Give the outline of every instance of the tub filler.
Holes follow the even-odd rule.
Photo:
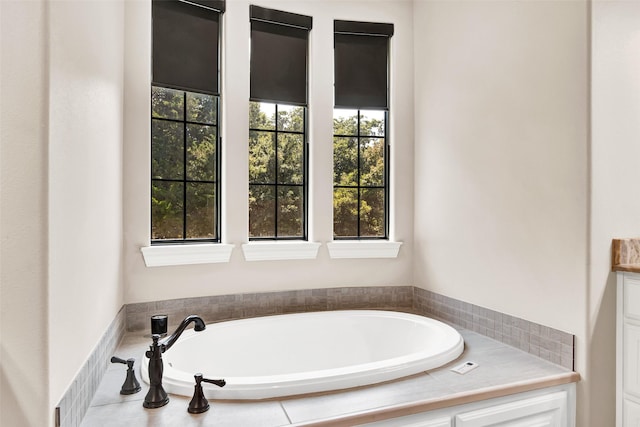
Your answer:
[[[335,390],[373,384],[409,376],[441,366],[457,358],[464,349],[463,339],[455,329],[437,320],[407,313],[371,310],[346,310],[278,315],[229,321],[211,324],[202,332],[186,331],[169,351],[164,353],[164,389],[169,393],[190,396],[194,393],[194,373],[202,373],[205,378],[227,380],[223,389],[203,383],[205,396],[212,399],[264,399]],[[148,383],[148,359],[143,357],[141,368],[142,378]]]

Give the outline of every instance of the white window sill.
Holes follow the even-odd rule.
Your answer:
[[[149,267],[168,266],[198,264],[219,263],[224,263],[229,262],[234,245],[228,244],[188,244],[178,245],[158,245],[143,247],[141,249],[146,266]]]
[[[288,260],[311,259],[316,259],[320,243],[300,241],[278,241],[276,242],[270,241],[268,242],[252,242],[242,245],[244,256],[246,261]]]
[[[402,242],[394,242],[383,240],[352,240],[350,241],[335,241],[327,243],[328,250],[331,258],[336,259],[373,258],[397,258]]]

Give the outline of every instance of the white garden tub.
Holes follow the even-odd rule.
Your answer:
[[[226,386],[221,388],[203,382],[205,397],[215,399],[262,399],[342,389],[388,381],[436,368],[457,358],[463,351],[464,343],[460,334],[453,328],[434,319],[400,312],[365,310],[348,310],[279,315],[209,324],[203,332],[186,331],[172,347],[163,354],[164,366],[163,384],[166,392],[188,396],[194,394],[194,373],[202,373],[206,379],[226,379]],[[143,358],[141,369],[143,378],[148,384],[148,358]]]

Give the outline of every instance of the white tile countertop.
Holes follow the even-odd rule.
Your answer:
[[[234,427],[258,427],[332,425],[353,425],[363,423],[375,417],[395,416],[451,406],[562,384],[579,381],[578,374],[520,350],[471,331],[459,329],[465,341],[465,350],[458,360],[437,369],[407,378],[382,384],[322,394],[255,402],[223,401],[209,400],[212,409],[202,414],[194,415],[186,412],[191,397],[171,395],[169,405],[155,409],[146,409],[141,406],[149,386],[141,380],[139,366],[143,353],[150,343],[150,338],[140,333],[128,333],[118,347],[115,355],[125,359],[132,357],[136,359],[136,375],[143,389],[136,394],[125,396],[118,394],[125,378],[126,366],[119,364],[110,365],[82,422],[81,427],[118,427],[122,426],[183,427],[225,426]],[[449,370],[463,361],[478,362],[477,368],[463,375]]]

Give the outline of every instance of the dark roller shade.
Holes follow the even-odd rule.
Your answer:
[[[218,56],[220,12],[204,7],[173,0],[154,0],[152,4],[153,30],[153,85],[218,94],[219,90],[218,81]],[[224,2],[199,0],[199,3],[206,3],[224,9]]]
[[[252,6],[251,11],[251,50],[250,73],[250,98],[254,101],[264,101],[303,105],[307,105],[307,61],[309,28],[311,27],[311,17]]]
[[[312,17],[288,12],[251,5],[250,10],[251,20],[261,21],[290,26],[308,30],[312,30]]]
[[[334,32],[337,34],[351,34],[370,35],[391,37],[394,33],[394,24],[365,22],[352,21],[334,20]]]
[[[335,38],[334,43],[334,50],[335,106],[353,108],[388,108],[388,54],[389,38],[393,33],[393,24],[362,23],[346,21],[334,21]]]
[[[191,3],[197,4],[221,13],[225,11],[226,4],[225,0],[187,0]]]

